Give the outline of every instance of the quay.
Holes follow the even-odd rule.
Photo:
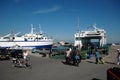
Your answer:
[[[79,67],[74,66],[70,65],[66,65],[62,63],[65,60],[61,59],[54,59],[50,58],[42,57],[38,54],[29,53],[31,57],[30,60],[32,64],[32,69],[18,68],[12,67],[12,65],[11,60],[6,60],[0,61],[0,73],[1,75],[0,80],[31,80],[35,79],[33,80],[95,80],[93,79],[102,80],[107,80],[107,71],[109,68],[116,67],[120,67],[119,65],[116,65],[116,59],[115,57],[117,53],[115,52],[117,48],[120,48],[120,46],[112,46],[111,45],[110,50],[111,51],[108,56],[105,57],[106,63],[104,64],[95,64],[94,62],[94,58],[83,60],[82,61],[79,65]]]

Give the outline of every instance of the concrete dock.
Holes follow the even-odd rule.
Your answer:
[[[103,64],[95,64],[95,62],[94,58],[85,60],[81,60],[83,61],[79,64],[79,67],[78,67],[71,65],[67,65],[63,63],[64,61],[65,60],[57,59],[53,59],[46,57],[42,57],[36,54],[30,54],[31,58],[30,61],[31,59],[32,65],[32,69],[19,68],[13,67],[12,66],[11,60],[8,60],[0,61],[0,80],[93,80],[95,78],[101,80],[107,80],[107,71],[106,73],[107,69],[108,69],[112,67],[120,67],[120,65],[116,65],[115,58],[113,57],[115,59],[111,59],[111,61],[107,61],[107,63]],[[112,57],[110,56],[107,57],[104,59],[109,60],[109,57]],[[113,60],[115,61],[112,61]]]

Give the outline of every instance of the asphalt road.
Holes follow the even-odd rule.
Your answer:
[[[112,67],[116,67],[114,66],[120,67],[120,66],[117,65],[113,63],[100,64],[96,64],[95,65],[94,60],[86,60],[82,61],[79,65],[79,67],[74,66],[70,65],[66,65],[62,63],[64,60],[57,59],[43,58],[36,55],[31,55],[32,69],[18,68],[12,67],[12,65],[11,60],[0,61],[0,80],[93,80],[91,79],[96,78],[102,80],[107,80],[107,72],[106,74],[107,69],[111,68]]]

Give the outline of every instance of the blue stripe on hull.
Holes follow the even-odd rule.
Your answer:
[[[45,45],[41,46],[23,46],[21,47],[30,49],[31,47],[31,49],[34,48],[41,49],[42,48],[46,48],[51,49],[52,47],[52,45]],[[6,48],[11,48],[9,47],[3,47]]]
[[[35,48],[39,49],[42,48],[47,48],[51,49],[52,47],[52,45],[47,45],[45,46],[36,46]]]

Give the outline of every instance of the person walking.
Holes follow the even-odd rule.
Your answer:
[[[118,52],[117,57],[117,65],[120,65],[120,50],[118,48],[117,50],[117,54]]]
[[[100,55],[99,51],[96,49],[95,56],[95,60],[96,62],[94,63],[98,64],[99,63],[99,59]]]

